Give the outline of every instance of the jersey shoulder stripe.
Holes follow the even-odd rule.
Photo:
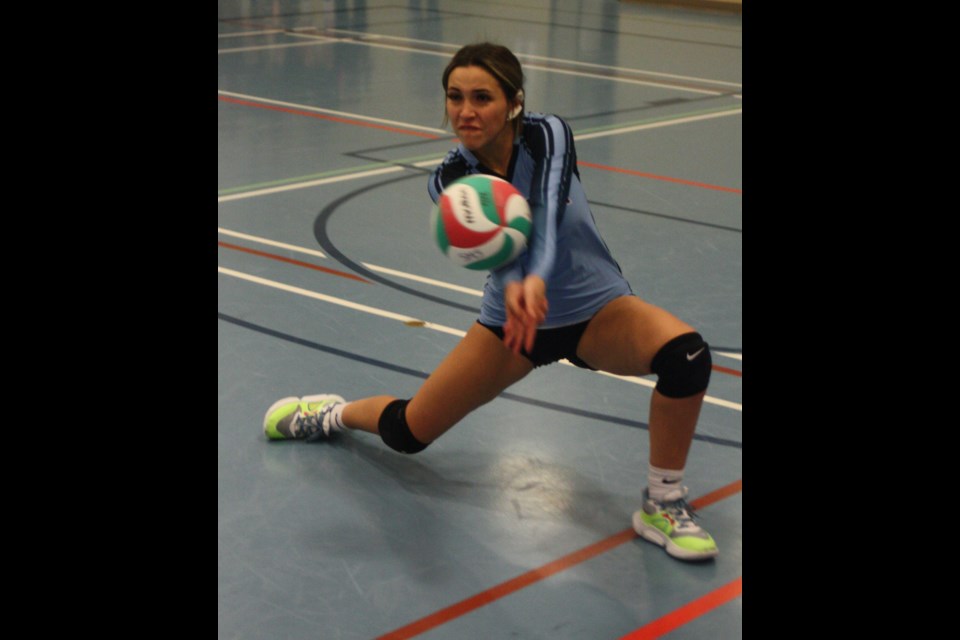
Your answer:
[[[459,149],[454,149],[449,152],[442,162],[434,171],[428,184],[428,189],[432,200],[436,203],[445,187],[458,179],[468,175],[471,171],[471,167],[468,161],[459,151]]]

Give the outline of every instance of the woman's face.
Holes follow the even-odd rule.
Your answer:
[[[478,152],[482,155],[490,155],[499,150],[512,148],[513,136],[513,129],[507,117],[511,107],[498,81],[485,69],[475,66],[456,67],[448,76],[446,98],[446,106],[448,118],[458,138],[467,149],[474,153]]]

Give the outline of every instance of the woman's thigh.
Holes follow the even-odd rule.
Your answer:
[[[602,308],[589,323],[577,347],[577,355],[592,367],[609,373],[639,376],[650,374],[652,360],[662,346],[677,336],[696,330],[668,312],[633,295],[615,299]]]
[[[458,422],[473,410],[492,400],[507,388],[527,375],[534,367],[528,359],[512,352],[504,346],[503,342],[488,329],[475,323],[461,341],[446,357],[409,402],[406,411],[407,422],[419,435],[432,441]]]

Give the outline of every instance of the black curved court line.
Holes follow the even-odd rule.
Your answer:
[[[429,373],[416,370],[321,344],[218,312],[218,319],[258,333],[317,351],[395,372],[423,379],[428,377]],[[526,397],[505,391],[499,397],[533,406],[590,419],[648,430],[648,425],[643,422],[631,420]],[[695,433],[694,439],[722,446],[742,449],[741,442]]]
[[[587,202],[592,206],[594,205],[627,212],[665,219],[678,222],[686,223],[742,234],[742,229],[734,227],[722,225],[666,214],[632,208],[593,200]]]
[[[415,177],[420,177],[428,170],[418,167],[407,166],[415,172],[411,175],[401,176],[363,187],[347,194],[331,202],[319,213],[314,225],[314,234],[319,244],[327,254],[340,263],[371,280],[405,293],[451,307],[479,314],[480,309],[457,303],[404,286],[367,269],[361,265],[351,260],[334,245],[326,232],[326,223],[338,207],[353,198],[377,188]],[[693,220],[605,203],[588,200],[589,204],[645,215],[741,233],[743,230]],[[741,352],[741,348],[712,347],[713,350],[722,351]]]
[[[314,223],[314,234],[322,249],[332,258],[368,279],[393,288],[402,292],[440,304],[470,312],[479,315],[480,308],[458,303],[404,286],[367,269],[349,258],[336,247],[330,239],[326,231],[327,222],[336,209],[346,202],[369,191],[401,181],[413,178],[422,178],[421,173],[418,172],[387,180],[357,189],[333,201],[320,211]]]

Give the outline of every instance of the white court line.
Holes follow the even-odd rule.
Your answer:
[[[408,316],[391,312],[305,289],[285,284],[218,266],[218,272],[229,276],[322,301],[381,317],[402,322],[410,326],[421,327],[460,337],[465,335],[464,331],[438,324],[427,322]],[[596,372],[606,376],[653,388],[656,383],[641,377],[629,376],[620,376],[603,372]],[[742,405],[710,396],[706,396],[703,401],[742,412]],[[576,366],[563,359],[561,363],[571,366]]]
[[[466,335],[464,331],[437,324],[426,322],[413,317],[395,313],[369,306],[351,302],[343,299],[258,277],[218,266],[218,272],[255,283],[341,306],[373,315],[403,322],[412,326],[420,326],[459,337]]]
[[[383,168],[310,181],[267,188],[218,197],[218,203],[271,194],[351,180],[372,176],[404,171],[404,166],[392,166]]]
[[[310,255],[321,258],[326,258],[327,256],[321,252],[264,238],[229,230],[218,226],[218,233],[267,245]]]
[[[455,291],[479,297],[483,296],[483,291],[441,281],[368,263],[361,263],[364,267],[376,272]],[[241,233],[218,227],[218,233],[251,241],[306,254],[321,258],[328,258],[322,252],[297,246],[279,242],[256,236]],[[713,352],[718,355],[742,361],[742,354],[717,351]]]
[[[403,171],[405,167],[397,165],[304,182],[268,188],[218,197],[218,202],[225,202],[299,189]],[[579,140],[614,135],[618,133],[665,126],[702,119],[730,115],[741,110],[737,110],[634,126],[583,135],[574,137]],[[371,270],[476,296],[482,296],[482,292],[475,290],[414,275],[366,263],[361,264]],[[222,233],[313,255],[326,258],[322,253],[233,232],[225,229],[219,229]],[[444,156],[438,156],[437,158],[418,162],[413,165],[419,167],[437,166]],[[742,361],[742,355],[733,353],[715,352],[719,355]],[[258,98],[244,96],[255,100]]]
[[[436,280],[421,276],[400,271],[367,263],[360,263],[366,268],[372,271],[455,291],[479,297],[483,295],[482,291]],[[218,233],[242,239],[309,255],[320,258],[328,258],[322,252],[237,232],[220,227],[218,227]]]
[[[242,47],[218,49],[218,55],[224,54],[244,52],[278,49],[295,47],[312,46],[337,42],[337,39],[318,40],[307,42],[287,43],[281,44],[261,45]]]
[[[263,35],[270,35],[283,33],[285,31],[281,29],[267,29],[269,30],[264,30],[241,32],[222,34],[218,34],[218,39],[241,37],[249,37]]]
[[[374,265],[367,263],[360,263],[365,267],[373,271],[405,279],[452,290],[479,297],[484,296],[482,291],[448,283],[400,271]]]
[[[585,140],[617,134],[626,133],[672,125],[681,124],[702,120],[728,116],[738,113],[742,113],[742,107],[737,107],[729,110],[713,113],[682,117],[665,121],[628,126],[608,131],[603,131],[573,136],[575,140]]]
[[[523,68],[541,70],[546,72],[592,78],[621,83],[668,88],[672,90],[711,95],[723,95],[723,91],[697,89],[660,82],[648,81],[598,74],[553,68],[534,64],[526,63]],[[450,54],[446,52],[433,52],[407,47],[360,41],[349,39],[344,39],[340,41],[347,44],[352,44],[431,55],[449,58]]]
[[[316,42],[265,45],[228,49],[218,49],[218,54],[270,49],[328,43],[332,42],[378,48],[449,58],[450,52],[434,52],[408,46],[393,45],[351,38],[333,38],[317,34],[295,33],[288,34],[297,37],[308,38]],[[665,88],[677,91],[710,95],[722,95],[726,92],[720,90],[698,89],[682,85],[614,76],[555,68],[526,62],[523,67],[554,73],[599,79],[614,82]],[[534,56],[521,56],[548,60],[552,59]],[[711,83],[708,79],[696,81]],[[617,68],[595,65],[600,68]],[[634,73],[649,73],[634,71]],[[683,76],[673,76],[679,79]]]
[[[740,88],[743,84],[673,74],[622,67],[584,62],[573,60],[518,53],[517,57],[522,60],[537,60],[562,64],[578,67],[600,69],[607,69],[619,72],[661,77],[667,79],[708,84],[721,85]],[[449,56],[463,45],[449,43],[362,32],[340,29],[328,29],[329,32],[348,34],[372,39],[425,44],[433,46],[441,46],[450,48],[451,52],[424,52],[418,49],[409,48],[405,50]],[[609,76],[590,74],[594,77],[616,81],[622,79]],[[562,72],[556,69],[545,67],[533,67],[539,69]],[[672,88],[678,88],[674,85],[656,85],[660,86],[668,86]],[[374,44],[360,41],[359,44]],[[710,91],[702,91],[706,93],[715,93]],[[694,92],[699,90],[688,89]],[[524,64],[525,67],[533,65]]]
[[[559,63],[576,67],[613,70],[619,72],[653,76],[682,81],[696,82],[734,87],[742,87],[742,83],[738,83],[646,70],[608,65],[523,53],[518,53],[517,58]],[[460,48],[462,44],[449,43],[342,29],[330,28],[325,31],[332,33],[339,33],[362,37],[371,40],[387,40],[447,47],[451,51],[446,53],[426,52],[418,49],[406,48],[404,50],[448,56]],[[321,38],[325,37],[333,41],[342,42],[346,40],[309,32],[316,27],[301,27],[290,30],[280,29],[271,29],[218,35],[219,38],[226,38],[276,34],[288,32],[292,35],[302,37]],[[360,44],[375,44],[361,41]]]
[[[218,94],[231,97],[291,108],[304,111],[308,111],[383,124],[410,129],[425,131],[442,135],[454,136],[452,132],[445,130],[402,122],[378,118],[351,113],[292,103],[255,96],[221,90],[218,90]]]
[[[390,173],[402,172],[406,168],[399,164],[380,168],[333,176],[304,182],[294,183],[222,196],[218,196],[218,203],[231,201],[288,191],[334,183]],[[436,166],[442,161],[443,156],[412,164],[417,167]]]
[[[523,65],[524,70],[531,69],[536,69],[553,73],[591,78],[623,83],[666,88],[677,91],[710,95],[724,95],[725,92],[717,90],[698,89],[661,82],[648,81],[625,78],[578,71],[553,68],[534,64],[527,63]]]
[[[360,263],[366,268],[372,271],[455,291],[482,298],[482,290],[473,289],[393,269],[367,263]],[[218,233],[254,242],[285,249],[321,258],[328,258],[323,252],[271,240],[218,227]],[[742,361],[742,354],[718,351],[714,351],[715,354],[721,356]]]
[[[294,183],[222,196],[218,196],[218,203],[231,201],[351,180],[372,176],[398,172],[405,169],[401,164],[377,169],[363,171],[299,183]],[[614,129],[585,134],[574,134],[574,140],[593,139],[637,131],[676,125],[695,121],[728,116],[742,112],[742,106],[721,112],[682,117],[637,125],[630,125]],[[448,133],[441,130],[394,121],[378,119],[360,115],[322,109],[218,90],[218,94],[286,106],[294,108],[334,114],[355,119],[386,123],[396,126],[437,132]],[[445,158],[445,153],[436,158],[415,163],[415,167],[429,167],[436,166]]]

